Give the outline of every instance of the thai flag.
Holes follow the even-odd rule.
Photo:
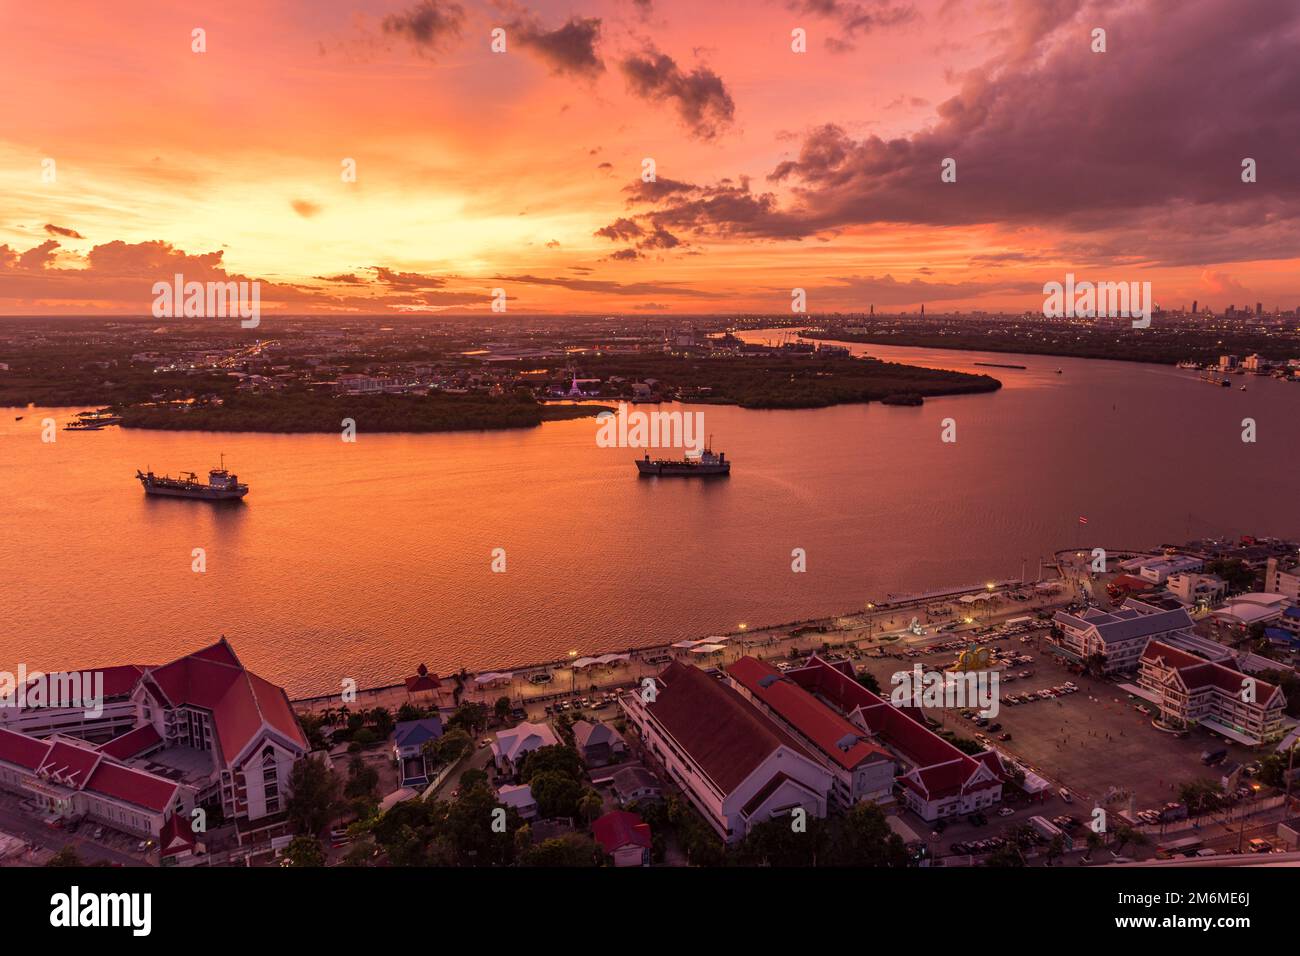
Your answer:
[[[1078,523],[1081,525],[1087,525],[1088,521],[1087,517],[1080,515],[1078,518]]]

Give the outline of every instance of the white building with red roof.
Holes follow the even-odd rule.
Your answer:
[[[45,810],[63,816],[89,815],[122,829],[156,836],[176,808],[220,804],[224,818],[240,825],[241,840],[260,829],[282,826],[292,765],[310,749],[284,691],[245,669],[224,636],[216,643],[165,665],[105,669],[104,695],[114,702],[96,719],[79,708],[28,708],[0,735],[0,785],[36,795]]]
[[[202,803],[219,796],[225,817],[253,821],[283,813],[287,798],[289,777],[295,762],[306,754],[310,748],[284,691],[245,669],[224,637],[216,643],[163,666],[146,669],[133,692],[143,726],[150,726],[168,750],[180,748],[201,752],[210,758],[211,774],[199,797]]]
[[[930,730],[914,707],[898,707],[859,684],[848,661],[831,664],[814,655],[805,667],[788,670],[785,675],[814,697],[833,707],[872,742],[886,749],[897,758],[899,766],[898,791],[903,802],[926,821],[985,809],[1000,802],[1006,773],[997,754],[988,750],[971,756]]]
[[[1142,654],[1139,672],[1139,685],[1159,708],[1164,722],[1186,727],[1200,724],[1240,743],[1255,745],[1282,737],[1286,698],[1280,687],[1244,674],[1222,663],[1209,661],[1159,641],[1151,641]]]
[[[195,790],[173,780],[125,765],[81,739],[55,735],[44,740],[0,728],[0,787],[23,795],[51,817],[68,818],[89,817],[127,832],[156,838],[169,818],[175,814],[187,812],[194,805]]]
[[[836,778],[831,798],[843,810],[864,799],[883,804],[892,802],[896,760],[890,752],[871,741],[867,735],[843,716],[766,662],[746,655],[726,668],[733,686],[761,710],[779,723],[812,753]]]
[[[810,817],[826,816],[834,776],[796,739],[732,687],[691,666],[674,661],[657,677],[653,696],[639,690],[624,695],[619,702],[650,754],[663,766],[666,773],[727,843],[741,841],[755,824],[779,818],[791,819],[793,809],[802,808]]]

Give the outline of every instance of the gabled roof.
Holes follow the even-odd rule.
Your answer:
[[[422,663],[417,669],[416,674],[406,678],[405,683],[408,692],[435,691],[440,688],[441,682],[438,676],[428,671],[426,665]]]
[[[141,680],[147,690],[170,707],[191,706],[211,712],[224,766],[230,765],[267,726],[305,752],[309,746],[283,690],[243,668],[228,641],[223,636],[218,642],[163,666],[149,669]]]
[[[1054,616],[1054,622],[1080,630],[1094,629],[1101,640],[1108,644],[1128,641],[1193,627],[1194,623],[1185,609],[1157,610],[1155,606],[1128,599],[1121,608],[1109,612],[1096,608],[1089,608],[1078,614],[1059,612]]]
[[[5,729],[0,729],[0,760],[34,772],[39,768],[46,758],[50,746],[48,742]]]
[[[615,730],[606,724],[599,722],[592,722],[584,720],[574,721],[572,725],[576,746],[581,749],[602,744],[611,744],[617,740],[619,736]]]
[[[86,789],[157,812],[163,812],[169,807],[178,789],[178,783],[154,775],[119,765],[108,760],[101,760],[88,784]]]
[[[596,819],[592,825],[593,836],[607,854],[612,855],[620,848],[631,845],[650,850],[652,843],[650,826],[643,822],[640,816],[629,811],[615,810]]]
[[[778,748],[785,747],[808,759],[812,759],[804,747],[735,690],[692,666],[673,661],[658,677],[662,687],[646,709],[690,755],[724,795],[734,790]]]
[[[813,655],[805,667],[787,672],[790,677],[806,689],[822,697],[844,712],[856,717],[888,747],[914,766],[912,771],[900,778],[903,783],[921,792],[942,793],[956,780],[967,790],[996,785],[1006,774],[996,753],[988,750],[972,757],[931,731],[912,707],[898,707],[862,686],[841,668],[830,664]],[[993,779],[985,784],[982,769],[991,774]]]
[[[159,843],[161,855],[166,856],[188,849],[192,849],[197,843],[189,821],[182,813],[175,813],[164,824],[160,832]]]
[[[178,790],[177,782],[119,764],[84,741],[57,737],[41,740],[0,728],[0,760],[16,765],[70,789],[96,794],[156,812],[163,812],[170,806]]]
[[[1208,661],[1157,641],[1151,641],[1142,655],[1142,661],[1170,669],[1172,678],[1176,678],[1189,693],[1203,690],[1216,689],[1234,697],[1240,695],[1247,679],[1246,675],[1222,664]],[[1255,700],[1262,705],[1270,704],[1274,695],[1280,693],[1279,686],[1254,678]]]
[[[80,790],[86,786],[102,756],[87,745],[83,747],[75,746],[55,737],[49,744],[49,748],[36,772],[38,776],[47,777],[71,789]]]
[[[125,733],[102,745],[98,749],[106,755],[123,760],[128,759],[162,742],[161,738],[152,724],[145,724]]]
[[[419,746],[428,740],[440,738],[444,732],[440,717],[429,717],[417,720],[398,722],[394,729],[395,742],[398,747]]]
[[[863,739],[859,728],[820,701],[790,678],[767,663],[746,655],[733,663],[726,669],[734,679],[842,768],[851,770],[865,762],[882,759],[892,760],[892,756],[882,748]]]
[[[525,721],[508,730],[498,732],[497,737],[492,746],[495,753],[513,762],[519,756],[545,746],[553,746],[560,743],[548,724],[538,724]]]

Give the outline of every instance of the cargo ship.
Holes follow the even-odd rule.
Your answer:
[[[640,476],[676,476],[691,477],[724,476],[729,475],[731,464],[726,458],[724,453],[714,454],[707,445],[698,457],[687,457],[681,460],[669,459],[651,459],[648,453],[640,460],[635,461]]]
[[[209,471],[209,478],[206,484],[199,482],[194,472],[182,472],[180,477],[157,476],[151,471],[143,473],[137,470],[137,479],[141,482],[146,494],[207,500],[240,500],[249,492],[249,486],[239,482],[237,476],[228,472],[224,467],[224,455],[220,467]]]

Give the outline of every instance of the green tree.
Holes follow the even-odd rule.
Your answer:
[[[603,849],[593,840],[584,834],[570,833],[559,837],[545,840],[538,845],[525,850],[520,859],[520,865],[530,867],[593,867],[601,865],[603,858]]]
[[[497,720],[504,723],[510,715],[511,707],[509,698],[505,696],[501,696],[495,701],[494,710],[494,714]]]
[[[386,739],[393,730],[394,722],[391,712],[385,707],[377,707],[370,711],[370,719],[375,732],[380,739]]]
[[[72,844],[67,844],[47,861],[45,866],[58,868],[79,867],[84,865]]]
[[[326,855],[319,839],[314,836],[299,835],[291,841],[284,851],[284,857],[290,867],[321,867],[325,865]]]
[[[824,855],[828,865],[862,867],[906,867],[910,862],[905,843],[889,826],[885,815],[879,806],[868,802],[858,802],[846,813],[832,821],[833,831],[828,852]]]
[[[379,772],[359,756],[355,755],[349,761],[348,777],[343,790],[344,795],[349,798],[372,798],[379,782]]]
[[[539,815],[544,818],[555,817],[575,817],[578,813],[578,803],[583,793],[583,787],[578,781],[559,772],[548,770],[534,775],[529,782],[530,789],[538,807]]]
[[[454,728],[449,730],[439,738],[427,741],[421,747],[422,752],[434,766],[446,766],[454,763],[474,750],[474,740],[464,729]]]
[[[588,788],[582,794],[577,803],[576,810],[589,827],[595,819],[601,815],[604,805],[603,799],[595,790]]]
[[[323,761],[310,758],[296,761],[290,775],[290,786],[291,794],[285,807],[289,821],[299,833],[315,835],[323,831],[337,813],[339,805],[340,785],[338,778]]]
[[[479,702],[467,701],[460,704],[447,722],[447,728],[460,728],[466,731],[471,737],[476,735],[486,728],[489,714],[487,705]]]
[[[575,781],[581,780],[583,773],[583,763],[575,748],[559,745],[552,745],[535,750],[526,755],[520,769],[520,777],[524,782],[528,782],[539,773],[548,772],[558,773]]]
[[[881,691],[880,683],[873,673],[865,669],[858,672],[856,676],[857,682],[863,687],[875,694],[879,695]]]

